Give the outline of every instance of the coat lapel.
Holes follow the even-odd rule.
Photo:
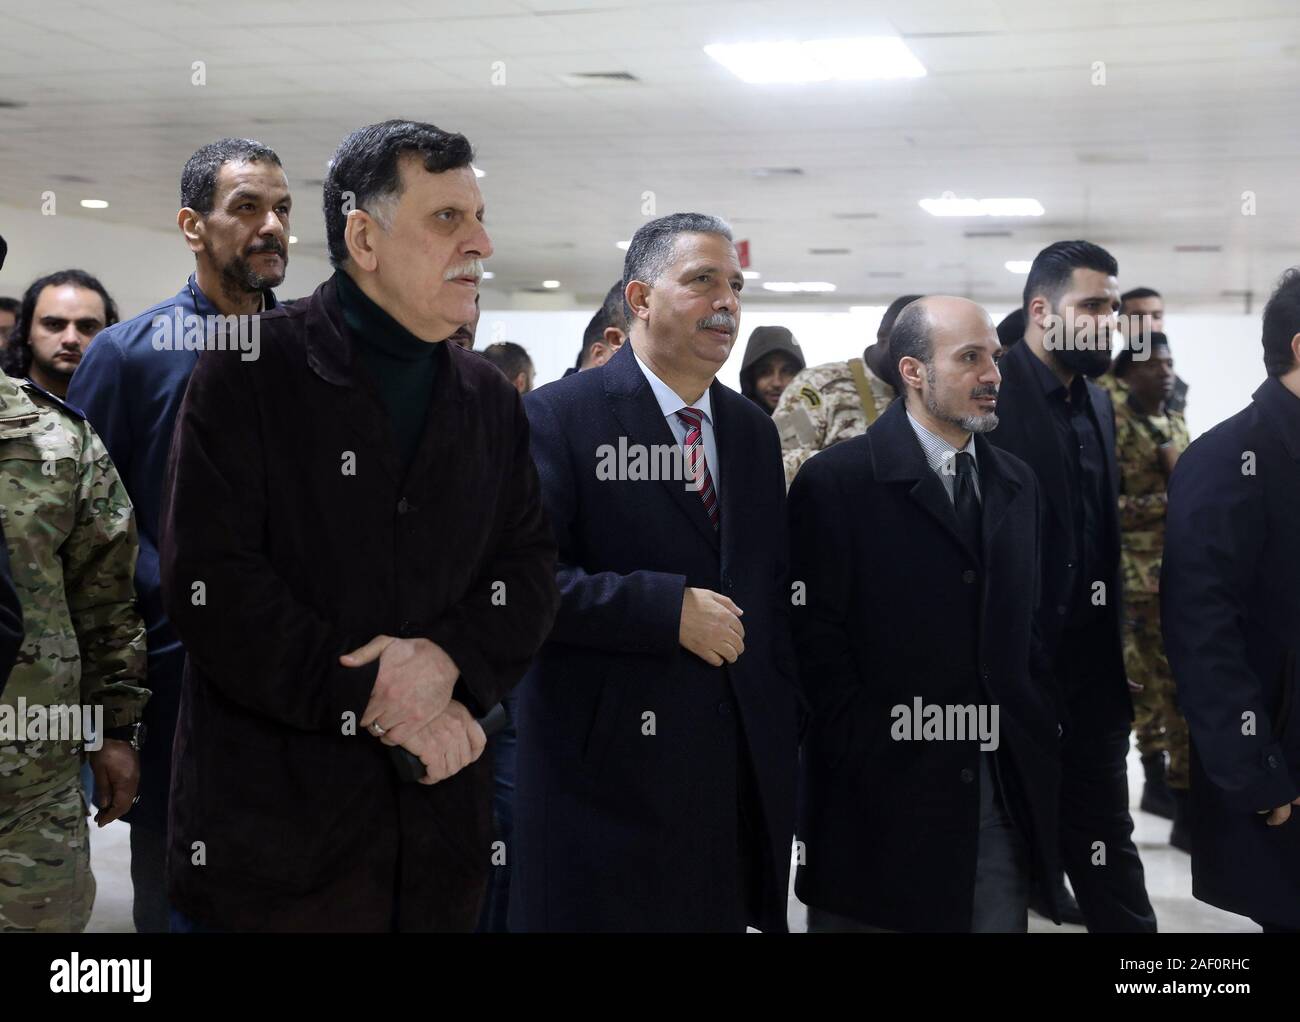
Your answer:
[[[1266,419],[1274,428],[1291,458],[1300,463],[1300,399],[1293,394],[1275,377],[1269,377],[1252,395],[1253,401],[1260,406]]]
[[[1002,360],[1003,375],[1012,374],[1015,399],[1007,403],[1013,406],[1002,414],[1008,419],[1017,418],[1028,449],[1024,458],[1037,473],[1045,498],[1066,534],[1073,534],[1073,524],[1068,520],[1069,494],[1064,462],[1057,438],[1054,413],[1049,406],[1035,367],[1028,361],[1037,358],[1024,342],[1012,348]]]
[[[721,549],[721,562],[724,568],[744,556],[739,547],[744,533],[739,525],[746,513],[746,501],[752,495],[743,484],[743,467],[757,452],[747,449],[746,437],[742,435],[743,421],[739,409],[729,406],[730,399],[737,398],[735,394],[715,379],[710,388],[710,397],[713,416],[715,441],[719,461],[730,470],[724,477],[720,491],[719,526]]]
[[[995,563],[992,546],[997,530],[1006,516],[1011,504],[1021,491],[1020,483],[1006,475],[1002,470],[1002,453],[983,436],[977,435],[974,440],[978,459],[982,509],[982,537],[984,558],[983,563],[987,565]]]
[[[662,412],[648,381],[637,364],[630,342],[623,345],[599,371],[603,373],[605,390],[611,411],[618,422],[629,445],[638,444],[649,446],[666,444],[678,446],[677,439]],[[686,480],[659,480],[658,485],[665,487],[671,499],[701,535],[715,548],[719,543],[718,530],[714,529],[699,495]],[[715,434],[721,451],[722,432],[715,423]],[[720,515],[725,520],[726,504],[720,509]]]
[[[368,376],[356,369],[353,343],[347,334],[337,296],[337,284],[331,277],[316,290],[309,307],[306,340],[308,364],[318,376],[341,389],[339,414],[349,432],[356,438],[359,450],[369,450],[395,488],[402,483],[395,436],[380,395]]]
[[[953,504],[937,474],[930,469],[919,441],[907,419],[905,402],[896,400],[867,432],[876,479],[882,482],[913,482],[908,495],[965,550],[973,557],[979,558],[980,552],[971,548],[959,525]]]

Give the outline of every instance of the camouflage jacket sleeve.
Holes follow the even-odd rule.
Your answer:
[[[1134,533],[1152,529],[1163,524],[1167,510],[1166,478],[1159,465],[1156,442],[1126,407],[1116,415],[1116,447],[1121,479],[1121,490],[1118,500],[1121,528],[1124,533]]]
[[[805,369],[796,375],[784,391],[772,418],[780,435],[787,490],[802,464],[825,447],[829,424],[829,418],[825,401],[821,399],[811,370]]]
[[[132,505],[108,453],[89,423],[81,423],[82,435],[74,527],[61,549],[68,607],[81,654],[81,694],[85,704],[103,704],[107,728],[138,721],[150,693],[145,687],[145,627],[134,603],[134,568],[138,550],[137,533]]]

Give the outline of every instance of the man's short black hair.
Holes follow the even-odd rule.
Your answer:
[[[1138,300],[1148,298],[1152,298],[1163,299],[1159,292],[1151,288],[1143,287],[1139,287],[1123,293],[1120,297],[1121,310],[1126,303],[1132,300]]]
[[[877,340],[887,340],[898,317],[904,308],[908,305],[925,296],[917,294],[899,296],[891,302],[883,315],[877,330]]]
[[[400,197],[402,187],[399,164],[402,157],[414,154],[421,159],[424,169],[432,173],[440,173],[472,165],[474,153],[469,141],[461,134],[444,131],[429,123],[395,119],[358,128],[342,140],[331,159],[323,191],[323,208],[330,261],[337,269],[349,260],[345,237],[347,213],[353,209],[364,209],[387,227],[385,204]]]
[[[675,213],[647,222],[635,232],[625,256],[623,278],[624,285],[636,280],[652,284],[657,281],[673,260],[677,236],[686,233],[702,233],[719,235],[730,241],[734,238],[730,226],[719,217],[697,213]],[[625,321],[630,324],[632,317],[631,307],[625,302]]]
[[[10,297],[0,296],[0,310],[11,312],[17,315],[21,305],[20,300]]]
[[[620,279],[614,283],[607,293],[600,307],[593,316],[585,329],[576,367],[581,369],[591,354],[592,347],[597,343],[604,343],[604,331],[609,327],[616,327],[626,335],[628,326],[623,295],[625,287]]]
[[[494,365],[512,382],[521,373],[526,372],[533,367],[533,363],[525,348],[515,342],[504,341],[491,344],[481,351],[482,356]]]
[[[1300,330],[1300,267],[1292,267],[1283,274],[1264,308],[1262,336],[1266,372],[1271,377],[1280,377],[1296,367],[1296,359],[1291,348],[1292,339]]]
[[[1053,243],[1038,253],[1033,261],[1024,289],[1022,306],[1028,321],[1029,305],[1033,297],[1044,296],[1055,310],[1068,285],[1073,271],[1078,268],[1089,269],[1111,276],[1118,275],[1118,263],[1111,254],[1096,244],[1082,240]]]
[[[98,293],[103,301],[105,312],[105,327],[118,323],[118,311],[115,303],[101,282],[91,274],[79,269],[66,269],[38,278],[25,290],[15,325],[8,344],[4,351],[4,371],[11,376],[24,377],[29,374],[31,363],[30,331],[37,302],[44,289],[52,286],[56,287],[69,284]]]
[[[1119,352],[1114,361],[1112,368],[1113,375],[1117,378],[1123,378],[1134,363],[1133,349],[1126,346]],[[1168,351],[1169,347],[1167,334],[1157,331],[1152,331],[1149,335],[1149,341],[1146,348],[1148,359],[1153,356],[1156,348],[1163,347]]]
[[[929,315],[924,306],[920,303],[907,305],[898,316],[889,335],[889,351],[892,364],[896,367],[902,357],[913,357],[927,366],[931,364],[933,357]],[[902,394],[905,387],[900,375],[898,392]]]
[[[281,161],[275,151],[258,141],[245,138],[223,138],[199,148],[187,161],[181,175],[180,194],[182,208],[190,208],[201,214],[208,214],[213,210],[216,180],[221,167],[228,163],[236,163],[268,161],[281,167]]]

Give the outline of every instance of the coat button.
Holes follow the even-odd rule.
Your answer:
[[[717,707],[717,712],[721,715],[726,716],[730,715],[731,710],[730,705],[727,701],[721,701]]]
[[[974,779],[974,772],[968,768],[963,768],[960,773],[960,778],[963,783],[971,783]]]
[[[415,633],[415,626],[413,622],[409,621],[403,621],[399,629],[399,636],[405,638],[412,637]]]
[[[407,498],[403,497],[397,504],[397,511],[399,515],[404,515],[414,510],[414,505],[409,502]]]
[[[1276,755],[1271,753],[1267,756],[1266,763],[1270,769],[1277,769],[1280,764]]]
[[[1067,612],[1067,607],[1064,605],[1058,605],[1056,609],[1058,614],[1064,616]]]
[[[972,569],[968,569],[962,572],[962,579],[964,583],[971,584],[975,582],[978,574]]]

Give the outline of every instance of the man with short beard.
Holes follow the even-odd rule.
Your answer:
[[[1085,240],[1050,244],[1034,260],[1024,288],[1025,333],[1023,342],[1011,348],[1000,364],[1003,378],[998,409],[1000,424],[988,439],[1027,462],[1036,473],[1046,505],[1041,554],[1042,591],[1039,627],[1063,705],[1061,856],[1086,924],[1091,931],[1154,932],[1157,922],[1145,889],[1143,868],[1132,838],[1133,823],[1128,807],[1126,760],[1133,709],[1122,655],[1119,490],[1114,409],[1105,391],[1090,380],[1107,371],[1119,297],[1116,261],[1107,251]]]
[[[44,276],[33,282],[25,292],[11,342],[4,352],[5,369],[11,376],[25,376],[44,392],[62,400],[66,399],[71,379],[82,363],[87,346],[99,332],[119,321],[116,305],[100,281],[83,270],[67,269]]]
[[[795,890],[809,908],[809,931],[924,931],[1025,932],[1032,877],[1040,886],[1057,871],[1057,716],[1035,632],[1040,493],[1032,471],[1021,460],[990,445],[985,436],[997,426],[1000,345],[987,312],[963,298],[932,296],[916,300],[902,311],[888,339],[904,394],[861,436],[840,442],[804,464],[790,489],[791,576],[806,585],[807,600],[792,609],[796,648],[812,711],[801,762],[800,837],[806,847]],[[970,708],[979,727],[918,734],[922,721],[911,719],[918,701],[925,707]]]
[[[203,146],[188,159],[181,176],[177,226],[195,258],[195,271],[177,294],[95,336],[69,389],[68,401],[83,410],[105,443],[136,509],[141,547],[135,575],[136,595],[148,629],[148,687],[154,692],[143,715],[148,737],[141,754],[141,802],[129,813],[135,928],[140,932],[168,932],[164,863],[172,739],[175,730],[184,653],[161,604],[158,543],[163,479],[175,419],[190,376],[198,360],[200,342],[216,338],[209,315],[239,316],[240,329],[247,337],[253,315],[277,305],[272,289],[283,281],[287,260],[291,196],[277,153],[255,140],[226,138]],[[185,326],[194,326],[191,343],[185,344]]]
[[[739,377],[741,393],[769,415],[773,414],[783,393],[797,374],[807,366],[797,341],[788,328],[773,325],[757,327],[751,334],[743,356]]]

